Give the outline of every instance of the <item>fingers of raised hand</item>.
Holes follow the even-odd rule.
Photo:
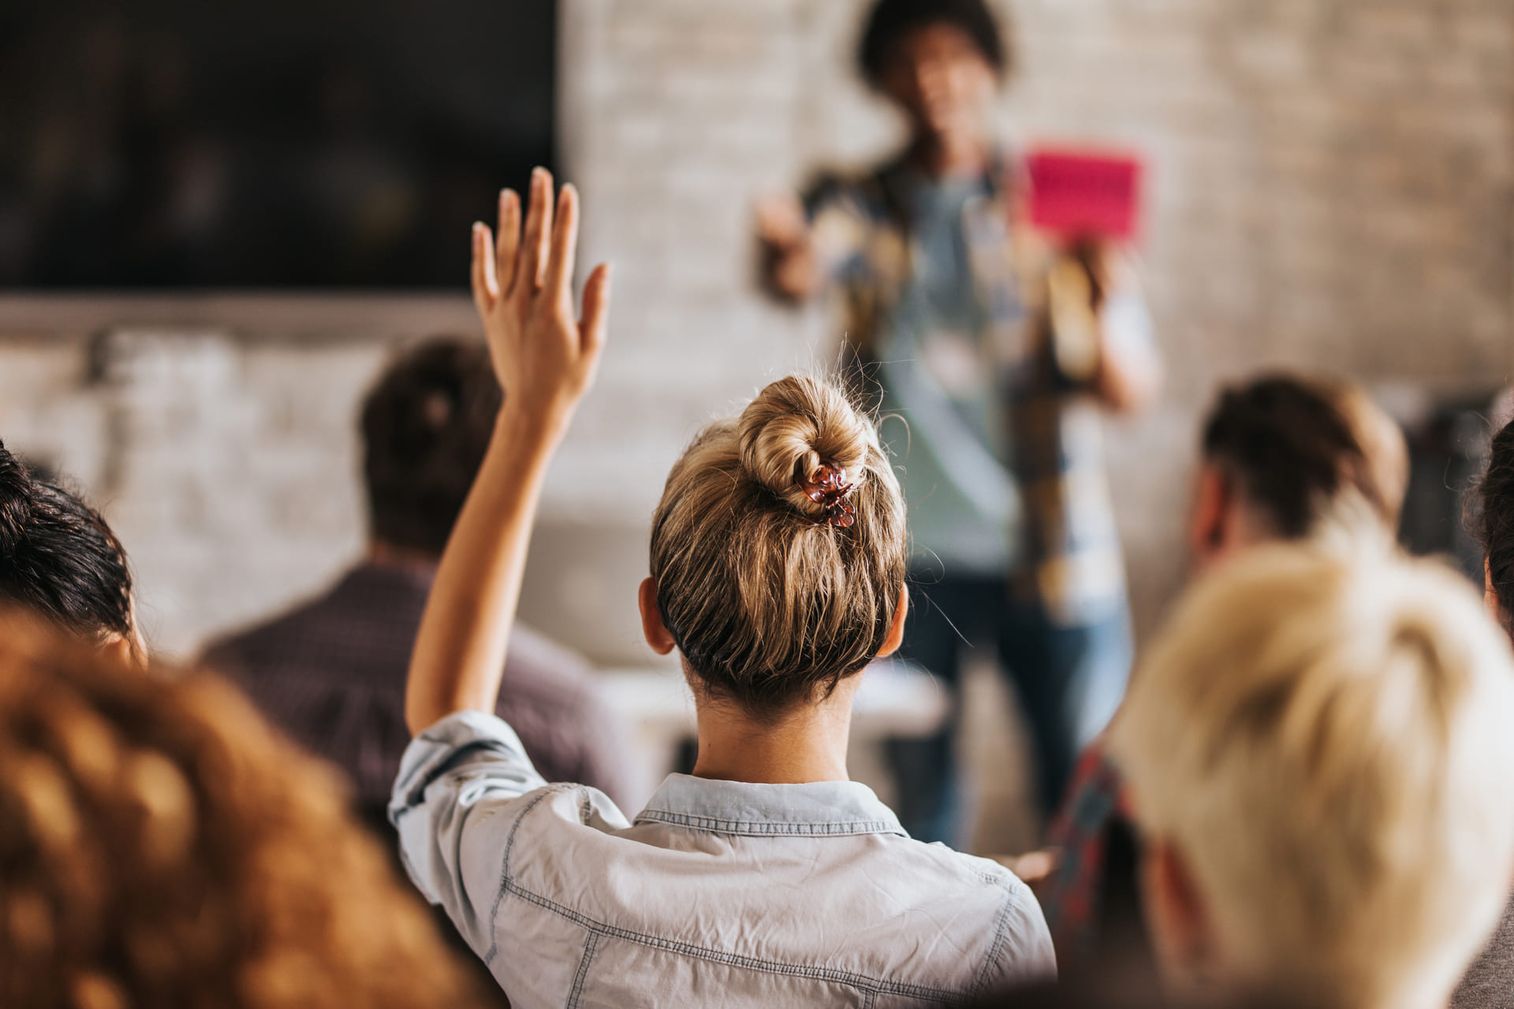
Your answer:
[[[503,189],[500,194],[497,212],[498,216],[498,227],[497,244],[494,254],[499,290],[505,295],[509,295],[514,284],[520,243],[521,207],[519,195],[513,189]]]
[[[575,187],[570,184],[563,186],[558,198],[554,230],[551,240],[543,290],[544,298],[571,319],[573,274],[576,252],[578,217],[578,199]]]
[[[525,220],[524,232],[514,277],[513,292],[518,298],[530,298],[541,288],[552,231],[553,209],[553,178],[544,168],[532,171],[529,205]]]
[[[529,205],[522,223],[520,197],[511,189],[500,192],[497,242],[487,225],[476,223],[473,230],[472,286],[475,302],[482,314],[491,314],[500,308],[501,299],[509,298],[517,326],[533,327],[545,324],[560,333],[577,335],[577,351],[593,356],[604,343],[610,299],[610,269],[600,264],[586,280],[581,311],[575,323],[572,293],[579,218],[579,199],[575,186],[565,185],[554,201],[552,175],[538,168],[532,175]]]
[[[584,287],[582,313],[578,324],[582,351],[591,356],[598,352],[605,340],[611,296],[612,272],[609,264],[600,264],[589,275]]]
[[[492,238],[488,226],[476,221],[472,230],[472,256],[471,285],[475,305],[481,314],[490,311],[500,296],[500,290],[496,270]]]

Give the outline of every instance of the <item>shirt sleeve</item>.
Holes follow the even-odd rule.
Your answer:
[[[413,739],[405,751],[389,804],[389,818],[398,833],[401,856],[410,878],[430,903],[441,906],[476,951],[489,946],[491,908],[497,883],[499,856],[508,842],[511,829],[524,811],[529,795],[547,785],[533,765],[513,728],[496,716],[475,711],[451,713]]]
[[[978,990],[991,991],[1006,991],[1052,981],[1057,978],[1057,963],[1055,949],[1042,911],[1030,888],[1017,878],[1011,878],[1009,901]]]

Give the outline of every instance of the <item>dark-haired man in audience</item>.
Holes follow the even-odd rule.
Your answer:
[[[1477,531],[1485,552],[1485,596],[1488,607],[1505,630],[1514,636],[1514,422],[1508,423],[1496,435],[1491,444],[1487,469],[1479,488]],[[1514,1004],[1514,902],[1509,903],[1493,939],[1473,965],[1452,999],[1452,1009],[1506,1009]],[[1489,796],[1489,801],[1508,802],[1509,796]]]
[[[482,342],[435,337],[396,357],[370,392],[362,409],[363,465],[370,520],[369,555],[323,595],[262,624],[208,646],[203,661],[233,677],[272,720],[309,748],[350,774],[363,817],[387,833],[385,808],[409,733],[404,722],[404,685],[410,653],[440,555],[484,454],[502,396]],[[587,781],[623,802],[629,783],[617,724],[596,696],[584,660],[536,634],[518,629],[512,643],[500,713],[517,729],[531,757],[549,780]]]
[[[1402,431],[1361,389],[1345,383],[1283,375],[1268,375],[1225,389],[1205,420],[1188,534],[1192,562],[1199,571],[1268,542],[1354,537],[1363,525],[1386,537],[1396,529],[1408,483],[1408,454]],[[1039,891],[1064,966],[1082,961],[1106,964],[1139,955],[1145,936],[1135,877],[1138,850],[1125,802],[1123,778],[1108,758],[1101,740],[1086,751],[1050,838],[1060,860]]]

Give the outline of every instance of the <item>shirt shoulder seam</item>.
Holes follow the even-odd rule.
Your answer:
[[[502,855],[499,885],[491,905],[488,922],[491,943],[483,957],[484,963],[491,966],[499,950],[498,931],[496,924],[500,908],[511,884],[511,856],[522,823],[536,808],[539,804],[548,798],[579,786],[567,784],[558,784],[539,789],[538,794],[527,803],[511,826]]]
[[[1017,902],[1017,895],[1014,887],[1006,885],[1006,881],[989,873],[984,873],[982,877],[985,882],[1004,889],[1004,897],[996,917],[993,937],[983,963],[970,989],[970,994],[976,998],[986,987],[1007,943],[1009,918]]]

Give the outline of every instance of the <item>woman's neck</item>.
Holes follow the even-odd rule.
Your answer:
[[[731,703],[700,698],[696,687],[698,718],[698,754],[692,774],[701,778],[758,783],[786,784],[849,780],[846,761],[853,697],[858,676],[843,681],[829,698],[816,704],[806,704],[773,720],[758,720]]]

